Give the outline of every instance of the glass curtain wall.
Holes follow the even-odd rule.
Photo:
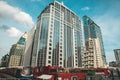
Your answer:
[[[82,53],[81,52],[82,41],[81,30],[80,21],[78,17],[72,11],[62,4],[56,1],[52,2],[54,3],[49,4],[49,6],[44,9],[38,18],[37,26],[36,31],[34,43],[33,54],[32,53],[33,57],[32,58],[34,63],[40,66],[47,65],[52,65],[66,67],[73,67],[78,66],[80,67],[82,63],[81,60],[82,59],[81,56]],[[76,58],[75,56],[76,53]]]

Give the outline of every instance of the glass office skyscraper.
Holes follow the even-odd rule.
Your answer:
[[[79,18],[74,12],[69,9],[62,3],[60,3],[56,1],[53,1],[55,2],[49,4],[42,12],[39,16],[38,19],[36,27],[34,42],[32,56],[31,62],[31,66],[46,66],[51,65],[55,66],[70,67],[78,67],[82,66],[82,60],[81,55],[82,49],[82,34],[80,22]]]
[[[96,57],[96,64],[100,63],[99,66],[95,65],[98,67],[100,67],[104,65],[105,63],[106,65],[106,56],[105,55],[103,43],[101,31],[100,27],[96,24],[93,22],[95,21],[93,21],[88,17],[87,16],[83,16],[83,26],[84,28],[85,42],[86,49],[90,55],[91,54],[93,53],[94,57],[97,56],[99,57]],[[92,53],[91,51],[92,48]]]

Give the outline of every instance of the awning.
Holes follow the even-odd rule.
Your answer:
[[[37,78],[42,79],[51,79],[53,75],[50,75],[44,74],[42,75],[37,77]]]

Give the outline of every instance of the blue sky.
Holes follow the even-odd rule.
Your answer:
[[[45,7],[46,6],[50,3],[54,1],[55,0],[0,0],[0,58],[9,52],[11,46],[15,43],[16,43],[20,36],[26,31],[26,32],[30,30],[35,24],[38,16]],[[116,60],[115,59],[113,49],[117,49],[120,48],[120,31],[119,33],[120,27],[120,0],[59,0],[57,1],[61,2],[63,1],[66,6],[77,14],[80,18],[80,20],[82,20],[82,16],[86,15],[90,17],[93,21],[101,27],[103,39],[105,51],[106,52],[107,62]]]

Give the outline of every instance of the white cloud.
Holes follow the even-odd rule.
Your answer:
[[[103,33],[103,35],[107,37],[108,38],[113,38],[111,39],[116,38],[117,38],[118,35],[120,35],[119,32],[119,28],[120,24],[119,21],[120,19],[118,19],[110,15],[107,14],[103,16],[99,16],[96,20],[98,24],[99,23],[102,29]],[[115,35],[114,36],[114,34],[115,34]]]
[[[96,22],[99,23],[99,27],[100,26],[102,30],[103,36],[105,39],[106,40],[109,42],[110,42],[112,43],[110,44],[115,43],[117,42],[119,46],[118,40],[119,42],[118,37],[120,40],[119,36],[120,36],[119,28],[120,30],[120,24],[119,20],[120,22],[120,17],[118,16],[119,17],[115,17],[115,16],[108,13],[104,14],[106,15],[98,16],[96,16],[95,19]]]
[[[14,27],[11,27],[7,25],[0,25],[0,31],[3,30],[8,33],[8,36],[11,37],[20,37],[22,33],[22,32]]]
[[[11,27],[5,31],[9,32],[8,33],[10,37],[20,37],[23,33],[19,30],[14,27]]]
[[[0,18],[14,21],[24,26],[31,27],[32,27],[34,22],[33,22],[32,18],[29,14],[24,12],[18,8],[16,7],[14,7],[10,5],[3,1],[0,1]]]
[[[87,6],[82,8],[81,9],[81,10],[86,11],[90,10],[91,9]]]
[[[100,26],[102,31],[104,43],[106,53],[107,59],[108,62],[114,60],[115,60],[114,57],[114,51],[112,50],[117,49],[119,49],[120,47],[120,30],[119,32],[120,28],[120,16],[119,7],[117,7],[115,6],[117,5],[113,6],[108,10],[103,15],[95,16],[94,17],[95,22]]]

